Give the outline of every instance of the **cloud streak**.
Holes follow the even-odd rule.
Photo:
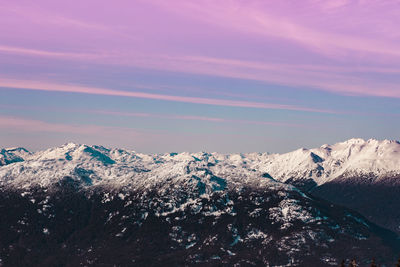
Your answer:
[[[180,115],[162,114],[144,113],[124,112],[120,112],[100,110],[92,110],[91,113],[109,115],[120,116],[135,117],[156,118],[178,120],[201,121],[220,123],[246,124],[255,125],[277,126],[292,127],[306,127],[305,125],[292,123],[260,121],[248,120],[226,119],[222,118],[212,117],[199,116],[187,115]]]
[[[80,134],[85,135],[94,135],[111,136],[124,134],[128,134],[132,136],[138,136],[139,132],[135,131],[134,129],[126,128],[110,127],[94,125],[78,125],[55,123],[51,123],[40,120],[29,119],[13,116],[6,116],[0,115],[0,127],[7,130],[14,129],[19,131],[36,132],[64,133]]]
[[[354,74],[382,74],[391,75],[400,73],[400,68],[390,67],[376,67],[360,66],[356,67],[295,64],[266,63],[254,61],[200,56],[137,55],[129,53],[80,53],[60,52],[5,46],[0,46],[0,52],[14,54],[38,57],[55,58],[66,60],[78,60],[84,62],[94,62],[98,64],[107,64],[123,66],[132,66],[147,69],[195,74],[252,80],[293,87],[307,87],[314,90],[327,91],[337,94],[357,96],[371,96],[400,98],[400,89],[397,83],[358,77]],[[143,84],[138,87],[152,89],[147,85]]]
[[[0,45],[0,53],[14,54],[19,55],[36,56],[43,57],[47,57],[67,59],[78,59],[91,60],[101,58],[105,57],[98,53],[92,53],[94,54],[86,53],[80,53],[64,52],[46,51],[46,50],[26,48],[12,46],[8,46]]]
[[[202,20],[210,24],[229,29],[262,36],[267,36],[285,39],[302,45],[314,51],[326,54],[339,55],[343,55],[343,51],[363,52],[400,57],[400,47],[398,43],[388,38],[384,40],[347,33],[338,33],[331,31],[332,25],[327,22],[322,20],[309,26],[310,21],[299,15],[300,9],[306,7],[315,13],[320,13],[317,9],[319,7],[326,11],[335,8],[346,6],[346,2],[340,1],[319,4],[315,4],[315,1],[303,1],[299,7],[295,3],[282,1],[283,4],[275,6],[267,2],[259,1],[250,1],[244,3],[240,1],[229,1],[229,4],[223,1],[217,2],[208,0],[194,1],[176,1],[174,5],[168,4],[160,0],[152,0],[151,2],[170,11],[192,19]],[[361,9],[361,3],[359,7],[352,5],[350,10],[355,9]],[[338,19],[343,19],[340,15],[332,16]],[[395,23],[393,25],[392,32],[396,31]],[[371,6],[369,12],[373,11],[374,6]],[[366,19],[360,15],[359,19]],[[339,20],[335,22],[340,24]]]
[[[232,107],[250,108],[267,109],[286,110],[310,112],[327,113],[335,114],[336,112],[332,110],[311,108],[291,105],[268,103],[244,101],[207,98],[198,97],[178,96],[130,91],[126,91],[106,89],[102,88],[59,84],[34,81],[4,79],[0,79],[0,87],[27,90],[32,90],[56,92],[61,92],[76,93],[98,95],[139,98],[146,99],[197,104]]]
[[[307,87],[314,90],[327,91],[334,93],[343,95],[362,96],[374,96],[396,98],[400,98],[400,89],[397,83],[358,77],[352,73],[359,71],[367,73],[370,72],[378,72],[397,73],[399,69],[388,69],[348,68],[336,68],[338,73],[333,72],[329,67],[323,66],[300,66],[284,64],[268,64],[251,61],[204,57],[185,57],[181,58],[167,57],[166,59],[155,61],[150,60],[142,64],[142,66],[148,65],[156,69],[166,69],[183,72],[243,79],[253,80],[283,85],[293,87]]]
[[[301,128],[305,127],[309,128],[313,125],[307,125],[295,123],[291,123],[276,121],[265,121],[247,120],[229,119],[225,118],[213,117],[190,115],[168,114],[162,114],[139,112],[122,112],[118,111],[104,110],[72,109],[55,108],[41,107],[30,107],[14,105],[4,105],[0,104],[0,107],[10,109],[44,111],[58,112],[73,113],[86,113],[102,115],[108,115],[120,117],[122,116],[125,117],[148,118],[162,119],[173,120],[196,121],[201,121],[215,123],[228,123],[237,124],[260,125],[271,126],[294,127]]]

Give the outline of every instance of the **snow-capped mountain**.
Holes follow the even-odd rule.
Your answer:
[[[360,180],[377,186],[380,181],[395,180],[400,171],[400,143],[393,141],[353,139],[345,142],[313,149],[302,149],[282,155],[261,153],[240,154],[194,153],[142,154],[133,151],[69,143],[62,146],[32,153],[20,148],[1,150],[0,186],[0,263],[6,266],[31,265],[88,265],[189,265],[193,264],[214,265],[253,264],[267,266],[322,266],[337,265],[342,259],[357,258],[365,264],[373,257],[383,263],[392,263],[400,250],[400,241],[395,233],[383,229],[368,221],[375,221],[393,230],[399,221],[395,209],[384,223],[369,217],[362,208],[358,208],[369,220],[354,212],[313,196],[339,182],[345,181],[357,187]],[[394,193],[385,195],[394,203],[400,203]],[[382,212],[381,202],[376,202],[377,209]],[[313,183],[303,187],[305,180]],[[300,189],[287,183],[300,185]]]
[[[280,155],[273,155],[264,160],[260,160],[259,168],[267,171],[272,174],[274,178],[282,181],[311,178],[318,185],[331,181],[339,177],[351,177],[374,173],[376,180],[373,182],[378,182],[380,178],[400,174],[400,144],[398,141],[386,140],[380,141],[373,139],[368,140],[358,139],[352,139],[333,145],[324,145],[319,148],[311,149],[301,149],[288,153]]]
[[[64,176],[80,176],[78,169],[90,170],[93,184],[109,183],[122,184],[131,178],[133,174],[144,178],[169,175],[179,175],[185,172],[186,165],[190,162],[194,162],[198,165],[205,166],[209,169],[220,174],[228,174],[234,172],[246,179],[263,177],[270,177],[282,182],[312,179],[318,186],[338,178],[360,176],[373,174],[373,182],[378,182],[381,178],[400,175],[400,143],[396,141],[385,140],[381,141],[375,140],[353,139],[333,145],[324,145],[319,148],[311,149],[301,149],[285,154],[252,153],[246,154],[194,153],[176,153],[148,155],[120,149],[108,149],[101,146],[89,146],[70,143],[59,147],[33,153],[21,148],[15,149],[2,149],[0,156],[0,162],[4,165],[17,162],[14,164],[0,168],[0,178],[2,184],[7,183],[22,186],[38,185],[45,186]],[[141,172],[137,170],[148,170]]]

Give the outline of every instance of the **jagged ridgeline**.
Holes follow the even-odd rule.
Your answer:
[[[272,167],[279,159],[279,155],[256,154],[228,155],[213,153],[174,153],[158,155],[147,155],[119,149],[109,149],[98,146],[67,144],[61,147],[33,153],[20,149],[1,150],[0,162],[5,166],[0,167],[0,263],[4,266],[133,266],[230,265],[289,266],[338,266],[343,259],[357,259],[358,263],[365,265],[374,257],[378,263],[395,264],[400,251],[399,240],[395,233],[375,225],[356,212],[315,197],[291,185],[279,182],[278,167]],[[305,154],[306,160],[325,168],[318,177],[323,176],[326,169],[327,156],[315,151],[300,150],[292,153]],[[289,168],[284,163],[281,168]]]

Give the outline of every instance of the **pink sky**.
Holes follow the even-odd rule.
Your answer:
[[[3,1],[0,5],[0,89],[3,99],[0,104],[19,105],[17,98],[22,96],[27,105],[44,105],[41,101],[28,103],[32,94],[44,95],[50,99],[62,95],[69,96],[72,92],[75,104],[90,96],[97,101],[103,96],[109,97],[110,114],[163,114],[171,118],[219,118],[225,122],[242,124],[259,122],[280,128],[286,125],[306,125],[307,119],[312,123],[320,123],[320,116],[341,121],[343,114],[360,114],[362,123],[351,117],[344,118],[348,125],[358,125],[348,136],[366,133],[367,114],[388,114],[395,117],[399,114],[400,79],[400,2],[379,0],[312,0],[296,1],[226,0],[222,1],[200,0],[155,0],[113,1],[98,0],[76,1]],[[50,113],[32,118],[25,114],[3,110],[0,115],[50,123]],[[150,126],[146,123],[138,127],[157,128],[156,117],[149,116]],[[382,120],[383,128],[393,132],[390,122]],[[108,127],[107,122],[98,120],[99,127]],[[126,106],[126,98],[132,99],[134,105]],[[52,99],[48,104],[66,105],[63,101],[55,104]],[[91,101],[90,108],[101,110]],[[70,124],[65,113],[63,124]],[[188,128],[183,119],[179,127]],[[385,136],[382,132],[374,134],[371,130],[370,135]],[[99,119],[93,114],[92,120]],[[143,108],[140,103],[148,103]]]
[[[399,72],[400,52],[399,17],[399,3],[395,1],[325,1],[311,0],[294,3],[290,1],[196,1],[120,1],[113,3],[106,1],[86,1],[78,5],[74,2],[62,3],[47,1],[18,3],[11,1],[1,4],[1,29],[0,53],[28,57],[39,57],[63,60],[104,64],[128,65],[151,69],[194,73],[257,80],[285,85],[310,87],[314,90],[325,90],[342,94],[371,95],[393,97],[400,97],[398,82],[375,77],[374,73]],[[281,42],[289,52],[297,55],[288,57],[283,52],[280,59],[267,53],[259,54],[263,42],[268,49],[272,49]],[[361,77],[353,72],[368,74],[373,77]],[[309,60],[304,60],[298,51],[303,51]],[[245,39],[257,40],[258,45]],[[35,77],[39,81],[46,77]]]

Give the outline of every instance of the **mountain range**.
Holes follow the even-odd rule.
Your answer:
[[[394,263],[400,252],[400,145],[398,141],[353,139],[343,142],[312,149],[303,148],[284,154],[255,153],[237,154],[205,153],[186,153],[144,154],[133,151],[70,143],[43,151],[31,152],[23,148],[1,149],[0,157],[0,265],[9,266],[23,265],[28,266],[52,265],[56,266],[97,265],[105,266],[148,265],[208,265],[319,266],[336,266],[342,260],[354,258],[366,266],[373,256],[379,262],[387,264]]]

